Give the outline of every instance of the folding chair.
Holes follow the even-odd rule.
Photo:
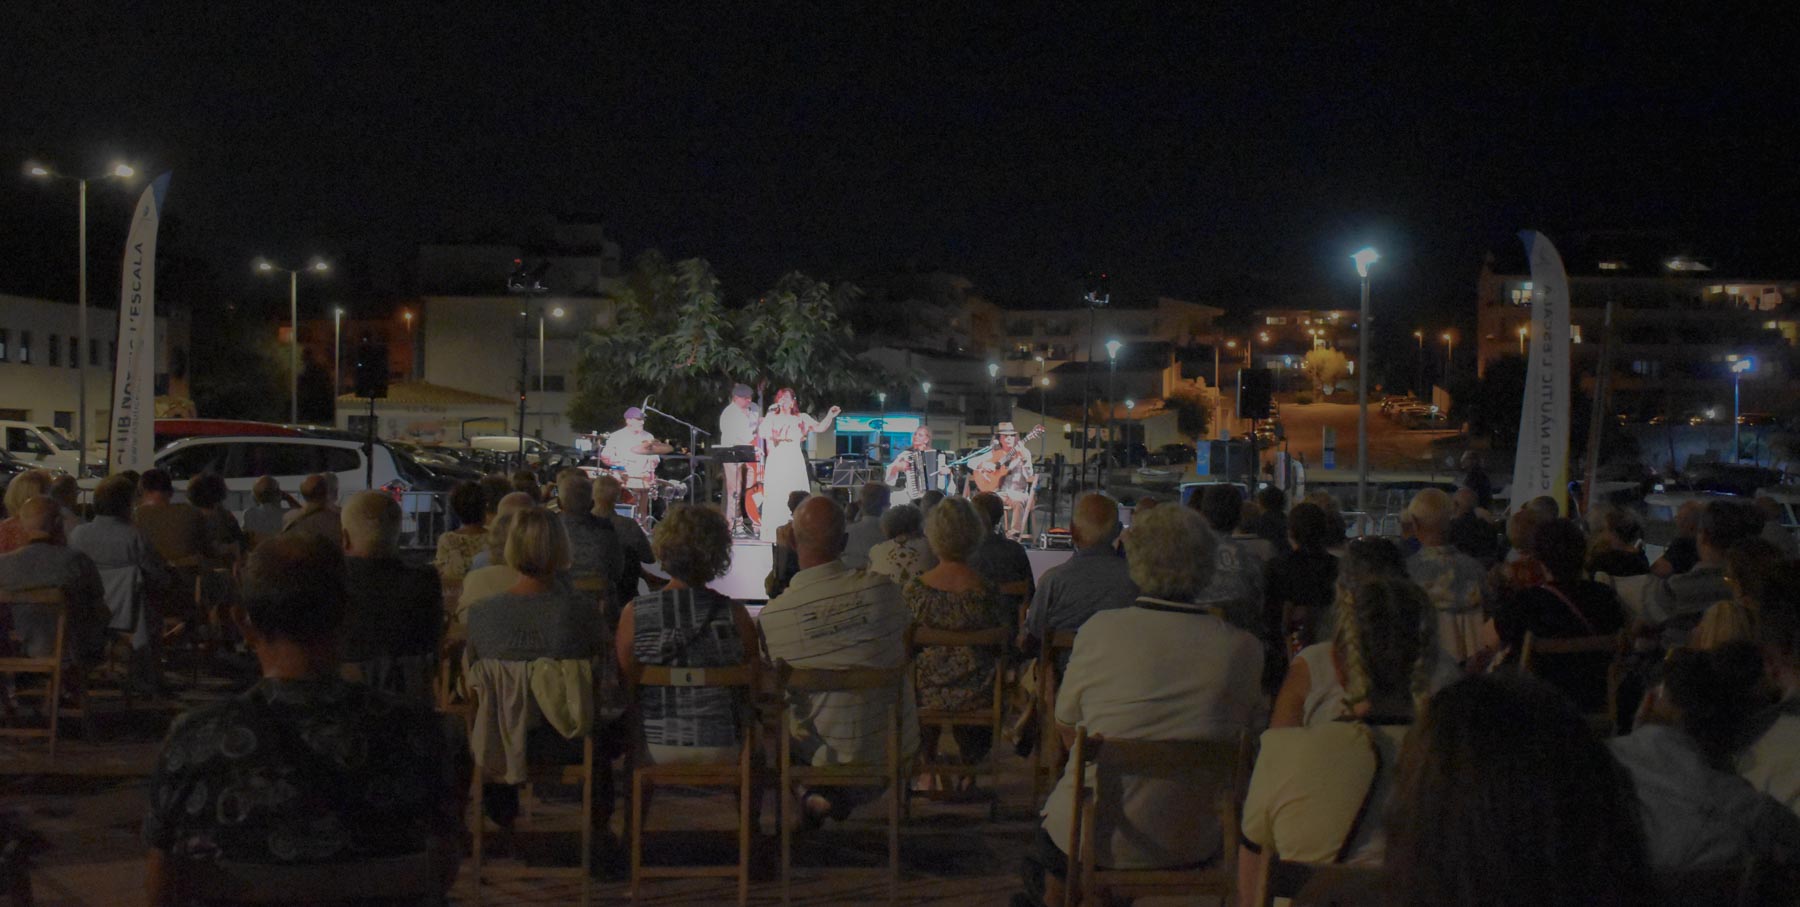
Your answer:
[[[580,787],[581,803],[577,827],[543,825],[536,823],[529,809],[522,809],[520,819],[535,831],[575,831],[579,834],[580,862],[579,868],[557,867],[489,867],[485,861],[485,822],[483,788],[487,768],[479,765],[473,773],[471,796],[472,820],[472,855],[474,867],[475,904],[482,904],[482,887],[488,879],[555,879],[578,878],[581,886],[580,904],[585,907],[591,904],[594,794],[593,774],[596,761],[594,735],[590,733],[582,738],[582,757],[580,763],[529,763],[525,790],[521,790],[521,801],[528,801],[534,784],[551,784]],[[468,685],[471,717],[492,706],[492,701],[478,685]]]
[[[1074,892],[1081,891],[1079,903],[1098,904],[1101,891],[1129,897],[1206,896],[1228,903],[1236,888],[1240,799],[1248,771],[1250,738],[1244,731],[1227,741],[1159,741],[1101,738],[1081,727],[1073,749],[1071,771],[1076,783],[1071,814],[1069,868],[1062,907],[1078,903]],[[1194,869],[1113,869],[1097,866],[1095,842],[1101,831],[1095,818],[1101,807],[1098,792],[1118,790],[1110,779],[1128,776],[1178,778],[1216,791],[1222,846],[1221,857],[1207,866]],[[1085,773],[1090,764],[1095,768],[1095,781],[1090,786]]]
[[[999,767],[997,757],[1004,717],[1004,686],[1005,660],[1011,645],[1012,631],[1005,627],[971,631],[952,631],[915,626],[912,631],[912,653],[925,646],[957,647],[992,650],[995,656],[994,673],[991,685],[991,701],[986,708],[963,710],[918,708],[917,715],[921,727],[936,726],[944,730],[960,727],[989,727],[993,747],[980,763],[921,762],[914,767],[914,775],[941,775],[976,779],[983,774],[991,775],[994,783],[986,791],[933,790],[914,794],[909,783],[904,800],[905,815],[910,816],[911,799],[917,795],[933,801],[960,802],[987,801],[990,821],[997,818],[999,805],[998,786]]]
[[[1539,637],[1528,631],[1520,648],[1520,668],[1524,673],[1537,674],[1544,662],[1564,658],[1578,659],[1605,654],[1612,656],[1605,673],[1605,712],[1600,714],[1590,713],[1584,716],[1596,733],[1603,738],[1616,734],[1618,710],[1617,693],[1624,674],[1624,656],[1630,649],[1630,637],[1627,631],[1611,634],[1571,638]]]
[[[1042,643],[1037,665],[1036,692],[1040,739],[1032,755],[1032,804],[1034,809],[1040,806],[1061,773],[1066,754],[1055,724],[1055,699],[1060,680],[1059,664],[1064,654],[1072,651],[1076,635],[1074,631],[1055,631]]]
[[[1386,903],[1385,892],[1386,875],[1380,867],[1371,865],[1356,866],[1339,864],[1307,863],[1280,860],[1278,853],[1270,852],[1260,875],[1252,904],[1256,907],[1274,907],[1277,899],[1288,899],[1293,907],[1379,907]]]
[[[40,676],[45,678],[45,687],[40,691],[18,691],[5,701],[6,718],[16,718],[12,699],[43,697],[45,703],[43,710],[47,720],[46,727],[0,725],[0,737],[36,739],[48,738],[47,758],[55,759],[62,705],[64,681],[64,660],[67,632],[68,606],[63,590],[55,588],[37,588],[12,591],[0,591],[0,609],[23,605],[40,605],[55,608],[56,616],[53,650],[49,656],[36,658],[24,654],[0,656],[0,674],[6,675],[15,682],[19,676]]]
[[[181,860],[173,862],[174,883],[183,904],[191,900],[240,904],[352,905],[378,899],[398,903],[440,905],[448,903],[443,886],[457,859],[435,846],[419,854],[349,863],[283,865]]]
[[[581,575],[574,577],[572,584],[575,592],[594,601],[610,627],[616,628],[620,618],[621,608],[616,608],[613,603],[613,597],[609,594],[610,584],[605,576],[593,575]]]
[[[753,774],[753,756],[759,749],[759,725],[749,707],[756,677],[755,668],[743,666],[700,668],[641,667],[634,681],[635,686],[730,689],[741,691],[742,703],[737,710],[740,751],[738,759],[732,763],[653,765],[638,765],[633,772],[630,821],[631,853],[630,897],[637,899],[642,878],[703,878],[736,877],[738,905],[747,903],[753,828],[751,822],[753,800],[759,793]],[[642,857],[645,787],[656,782],[687,787],[738,787],[738,860],[732,865],[692,866],[644,866]]]
[[[817,694],[871,690],[892,691],[887,729],[886,758],[882,764],[840,763],[822,766],[796,766],[792,762],[791,730],[784,719],[778,741],[782,812],[780,819],[782,904],[791,902],[792,826],[785,815],[787,798],[794,795],[800,782],[812,787],[861,787],[881,785],[887,786],[888,816],[889,900],[897,898],[900,871],[899,854],[899,828],[903,779],[901,761],[902,739],[900,721],[905,684],[910,680],[910,663],[888,668],[842,669],[797,668],[780,659],[775,665],[777,694],[784,702],[788,693]]]

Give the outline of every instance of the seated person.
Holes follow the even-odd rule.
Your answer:
[[[1076,500],[1071,521],[1071,531],[1075,552],[1069,559],[1045,572],[1020,630],[1020,649],[1034,653],[1042,641],[1058,631],[1076,631],[1097,612],[1130,606],[1138,596],[1126,560],[1115,551],[1112,544],[1119,534],[1118,505],[1112,498],[1093,491]]]
[[[1594,533],[1589,546],[1588,571],[1593,574],[1604,573],[1612,577],[1628,577],[1644,575],[1650,573],[1650,565],[1642,546],[1643,536],[1642,526],[1633,510],[1606,504],[1589,517],[1589,523]]]
[[[125,684],[138,693],[153,694],[165,692],[161,675],[160,646],[163,621],[156,604],[174,588],[176,575],[131,523],[132,507],[136,494],[136,482],[124,475],[114,475],[102,481],[93,492],[94,520],[77,528],[70,540],[70,546],[92,558],[99,571],[110,614],[108,629],[126,636],[132,649]]]
[[[98,568],[87,555],[66,545],[60,505],[47,495],[27,498],[15,512],[24,545],[0,556],[0,588],[9,591],[50,588],[62,591],[66,603],[65,660],[91,662],[99,659],[105,629],[111,617]],[[13,628],[22,637],[26,658],[48,658],[55,652],[57,629],[56,607],[36,604],[0,605],[0,611],[9,610]],[[0,635],[0,651],[11,645],[5,637]]]
[[[165,561],[175,563],[197,558],[204,562],[216,558],[217,551],[204,514],[196,507],[187,503],[171,503],[174,490],[172,480],[165,470],[153,468],[144,472],[139,478],[139,500],[132,520]]]
[[[261,542],[278,534],[282,531],[287,511],[284,500],[288,498],[272,475],[264,475],[255,482],[252,491],[253,504],[243,515],[242,528],[247,535],[249,547],[253,548]]]
[[[1240,488],[1229,484],[1214,484],[1198,490],[1189,498],[1189,505],[1203,515],[1218,541],[1213,577],[1199,602],[1216,608],[1234,625],[1260,636],[1264,634],[1264,556],[1260,551],[1268,547],[1268,543],[1256,537],[1239,538],[1235,533],[1243,517],[1245,502]]]
[[[1781,583],[1758,599],[1757,636],[1765,663],[1765,671],[1779,698],[1777,703],[1758,712],[1745,737],[1749,742],[1736,756],[1736,770],[1758,790],[1775,798],[1793,813],[1800,816],[1800,590],[1794,590],[1792,583]]]
[[[649,538],[635,520],[618,512],[617,507],[623,488],[618,479],[610,475],[603,475],[594,480],[592,514],[612,526],[623,553],[617,587],[624,599],[628,600],[636,596],[645,580],[653,580],[649,586],[654,589],[661,580],[654,580],[644,572],[643,565],[652,564],[656,561]]]
[[[898,584],[903,586],[913,577],[936,566],[936,561],[924,536],[923,530],[924,522],[922,513],[916,505],[902,504],[890,508],[882,514],[880,524],[886,540],[872,547],[869,553],[868,570],[888,577]]]
[[[1262,645],[1256,638],[1193,602],[1209,584],[1217,541],[1199,513],[1187,508],[1159,507],[1137,520],[1126,551],[1132,579],[1141,592],[1133,606],[1096,613],[1081,628],[1056,702],[1055,719],[1063,740],[1072,744],[1078,727],[1112,738],[1164,740],[1230,740],[1249,728],[1261,704]],[[1217,792],[1176,778],[1127,777],[1104,795],[1096,819],[1095,860],[1102,866],[1137,869],[1195,866],[1219,857],[1223,840],[1219,822],[1206,822]],[[1014,902],[1060,904],[1067,870],[1068,835],[1076,782],[1066,770],[1045,805],[1043,822],[1025,868],[1028,891]]]
[[[1013,621],[993,584],[969,567],[966,561],[987,535],[987,528],[968,500],[954,497],[936,507],[926,524],[926,535],[939,564],[902,587],[902,597],[917,627],[954,631],[968,631],[1011,627]],[[932,646],[917,650],[914,659],[917,704],[920,708],[942,710],[977,710],[991,707],[995,672],[1000,668],[995,651]],[[993,743],[990,727],[956,726],[953,731],[963,763],[976,763],[985,758]],[[921,728],[921,753],[926,761],[935,761],[941,726]]]
[[[485,507],[484,492],[478,483],[464,481],[457,484],[449,495],[449,508],[460,524],[456,529],[440,534],[434,556],[433,565],[438,573],[440,581],[445,587],[459,588],[470,570],[472,561],[486,546],[486,527],[489,517]]]
[[[1338,559],[1325,549],[1334,541],[1337,530],[1323,510],[1314,504],[1302,503],[1292,509],[1285,522],[1284,549],[1265,565],[1265,611],[1263,625],[1275,630],[1279,639],[1305,645],[1315,642],[1316,627],[1333,601]]]
[[[901,599],[900,589],[883,576],[849,568],[840,560],[846,525],[843,507],[826,495],[806,497],[792,515],[791,535],[799,568],[784,592],[770,601],[757,618],[769,658],[803,668],[894,668],[909,660],[903,640],[911,617]],[[887,757],[887,727],[895,693],[883,689],[789,695],[788,734],[795,761],[815,766],[843,763],[882,764]],[[823,787],[803,793],[803,820],[814,826],[828,816],[843,820],[858,803],[874,800],[884,788]],[[909,760],[918,748],[918,726],[912,683],[904,679],[900,692],[901,759]]]
[[[201,513],[209,546],[214,553],[212,566],[233,566],[245,550],[247,539],[234,514],[225,507],[228,490],[224,479],[216,473],[204,472],[189,480],[187,492],[188,503]]]
[[[1516,591],[1501,601],[1487,630],[1489,647],[1497,643],[1510,651],[1508,661],[1518,661],[1527,631],[1540,638],[1580,638],[1617,633],[1625,626],[1626,614],[1615,593],[1605,585],[1581,578],[1586,550],[1584,538],[1576,523],[1559,519],[1542,523],[1532,538],[1532,554],[1549,574],[1549,583]],[[1607,669],[1614,656],[1603,652],[1589,655],[1567,655],[1545,660],[1534,672],[1567,694],[1585,714],[1604,711],[1607,698]]]
[[[584,472],[575,468],[566,468],[558,474],[556,487],[561,507],[558,520],[569,539],[572,561],[570,572],[573,577],[603,579],[607,588],[605,595],[607,615],[616,622],[619,610],[630,597],[618,585],[624,569],[624,555],[620,541],[611,522],[592,513],[594,485]]]
[[[307,476],[300,484],[302,507],[285,513],[283,533],[298,532],[313,534],[335,544],[341,531],[340,514],[337,504],[337,482],[335,473],[320,473]]]
[[[342,510],[341,523],[349,586],[348,610],[341,634],[345,662],[369,662],[414,657],[435,660],[443,624],[442,597],[437,575],[430,567],[408,565],[399,557],[400,505],[382,492],[367,491],[353,495]],[[388,687],[389,692],[428,694],[428,688],[411,690]]]
[[[1753,858],[1788,865],[1800,857],[1800,818],[1731,770],[1731,754],[1759,705],[1764,665],[1754,645],[1739,642],[1714,652],[1676,650],[1661,666],[1662,678],[1646,695],[1635,730],[1610,742],[1613,754],[1632,777],[1654,870],[1690,869],[1740,863]]]
[[[48,496],[55,477],[50,471],[41,469],[30,469],[13,476],[7,484],[4,500],[5,519],[0,520],[0,555],[9,552],[25,544],[28,533],[20,522],[18,515],[25,502],[33,497]]]
[[[444,890],[454,881],[468,774],[460,732],[431,711],[337,676],[338,631],[345,614],[346,576],[341,551],[318,537],[286,534],[266,542],[250,557],[237,621],[261,667],[262,679],[246,691],[178,717],[160,751],[150,782],[143,837],[150,850],[146,877],[152,904],[176,904],[181,862],[196,861],[321,865],[414,854],[431,848],[446,856]]]
[[[1252,891],[1272,846],[1281,859],[1312,863],[1380,863],[1384,839],[1381,825],[1400,748],[1422,696],[1421,661],[1432,654],[1421,644],[1419,629],[1432,607],[1422,591],[1403,577],[1386,577],[1364,583],[1355,590],[1337,628],[1336,646],[1347,653],[1343,711],[1334,720],[1302,728],[1276,728],[1265,732],[1243,809],[1243,837],[1248,849],[1239,856],[1240,885]]]
[[[465,576],[457,607],[459,622],[466,618],[467,611],[474,603],[510,588],[518,580],[519,574],[506,564],[505,547],[514,514],[535,506],[529,496],[519,493],[508,493],[498,505],[495,516],[487,522],[486,547],[472,561],[470,570]]]

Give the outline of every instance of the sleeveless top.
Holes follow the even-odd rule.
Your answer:
[[[644,665],[679,667],[721,667],[745,664],[747,651],[734,620],[732,600],[709,589],[684,588],[647,594],[634,599],[635,629],[632,645],[635,658]],[[736,746],[736,694],[730,689],[694,687],[640,687],[637,694],[645,744],[666,746],[727,747]]]

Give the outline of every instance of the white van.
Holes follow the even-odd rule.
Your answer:
[[[520,438],[515,435],[472,436],[467,442],[471,450],[503,455],[516,455],[520,449]],[[538,438],[527,435],[524,439],[524,449],[527,462],[534,464],[540,463],[545,456],[555,452],[555,447]]]
[[[78,475],[80,463],[80,444],[57,427],[20,421],[0,421],[0,439],[3,439],[4,449],[16,459],[38,468],[59,470],[70,475]],[[105,465],[104,458],[91,454],[87,459],[90,474],[103,473]]]
[[[155,455],[156,466],[168,471],[179,493],[190,478],[209,471],[223,476],[230,494],[225,506],[240,513],[250,507],[252,486],[265,474],[274,477],[284,492],[297,495],[302,480],[315,473],[333,473],[338,479],[340,503],[356,493],[370,489],[388,492],[403,504],[403,534],[414,530],[419,515],[433,512],[435,495],[414,493],[439,491],[439,481],[405,455],[378,441],[373,448],[373,481],[366,481],[367,464],[360,441],[321,437],[243,436],[200,436],[173,441]]]

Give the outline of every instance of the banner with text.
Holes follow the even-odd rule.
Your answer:
[[[110,475],[126,470],[142,471],[153,466],[154,441],[155,347],[154,273],[160,213],[170,176],[166,173],[155,179],[143,192],[133,217],[124,251],[108,455]]]
[[[1531,230],[1519,233],[1528,251],[1532,284],[1527,374],[1509,504],[1515,511],[1534,497],[1551,496],[1566,513],[1567,501],[1569,432],[1571,413],[1570,322],[1568,282],[1561,257],[1549,239]]]

